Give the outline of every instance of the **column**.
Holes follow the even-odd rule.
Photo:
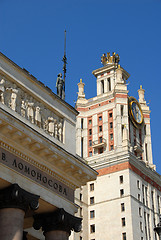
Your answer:
[[[28,192],[18,186],[18,184],[12,184],[12,185],[4,189],[0,190],[0,238],[4,240],[22,240],[23,236],[23,232],[24,216],[28,209],[36,210],[38,208],[39,204],[38,202],[39,196],[36,195]]]
[[[81,231],[82,223],[81,225],[82,219],[74,216],[68,213],[63,209],[62,208],[50,213],[41,214],[37,215],[34,216],[34,223],[33,225],[34,229],[39,230],[42,226],[43,233],[45,237],[45,240],[68,240],[72,229],[73,230],[76,232],[80,232]]]

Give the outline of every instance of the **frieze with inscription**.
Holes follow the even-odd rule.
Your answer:
[[[41,170],[37,167],[22,159],[9,152],[2,148],[0,148],[0,163],[7,166],[11,169],[30,179],[36,183],[37,183],[65,198],[73,202],[74,202],[74,190],[69,187],[49,174],[46,173]]]

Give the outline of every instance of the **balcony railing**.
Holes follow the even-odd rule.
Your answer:
[[[96,140],[92,142],[92,147],[95,148],[99,148],[105,146],[106,146],[106,140],[103,138]]]

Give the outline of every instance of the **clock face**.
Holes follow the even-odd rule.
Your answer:
[[[130,117],[134,125],[137,127],[141,126],[141,125],[143,122],[143,116],[142,111],[140,105],[134,97],[129,97],[129,111]]]

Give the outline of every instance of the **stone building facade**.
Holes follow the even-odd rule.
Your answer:
[[[78,98],[76,104],[76,108],[79,113],[77,117],[77,130],[76,135],[77,153],[86,160],[88,164],[98,172],[97,180],[89,182],[76,191],[76,203],[81,206],[77,216],[83,217],[83,228],[79,235],[75,236],[74,240],[105,240],[109,239],[120,240],[158,240],[153,228],[159,221],[161,194],[161,176],[156,172],[152,157],[150,121],[150,111],[148,106],[144,97],[144,90],[141,85],[138,93],[139,97],[138,101],[129,95],[127,88],[127,80],[130,76],[126,70],[115,61],[115,52],[112,56],[108,53],[106,57],[105,53],[102,58],[103,67],[93,71],[97,84],[97,96],[90,99],[85,99],[84,84],[81,79],[78,85]]]
[[[81,223],[82,219],[74,216],[79,206],[74,203],[74,193],[75,189],[96,178],[97,173],[82,160],[76,153],[75,135],[76,129],[76,117],[78,113],[74,108],[61,99],[45,86],[26,70],[21,68],[0,52],[0,239],[5,240],[20,240],[24,239],[33,240],[42,239],[51,240],[67,240],[72,230],[78,233],[81,229]]]

